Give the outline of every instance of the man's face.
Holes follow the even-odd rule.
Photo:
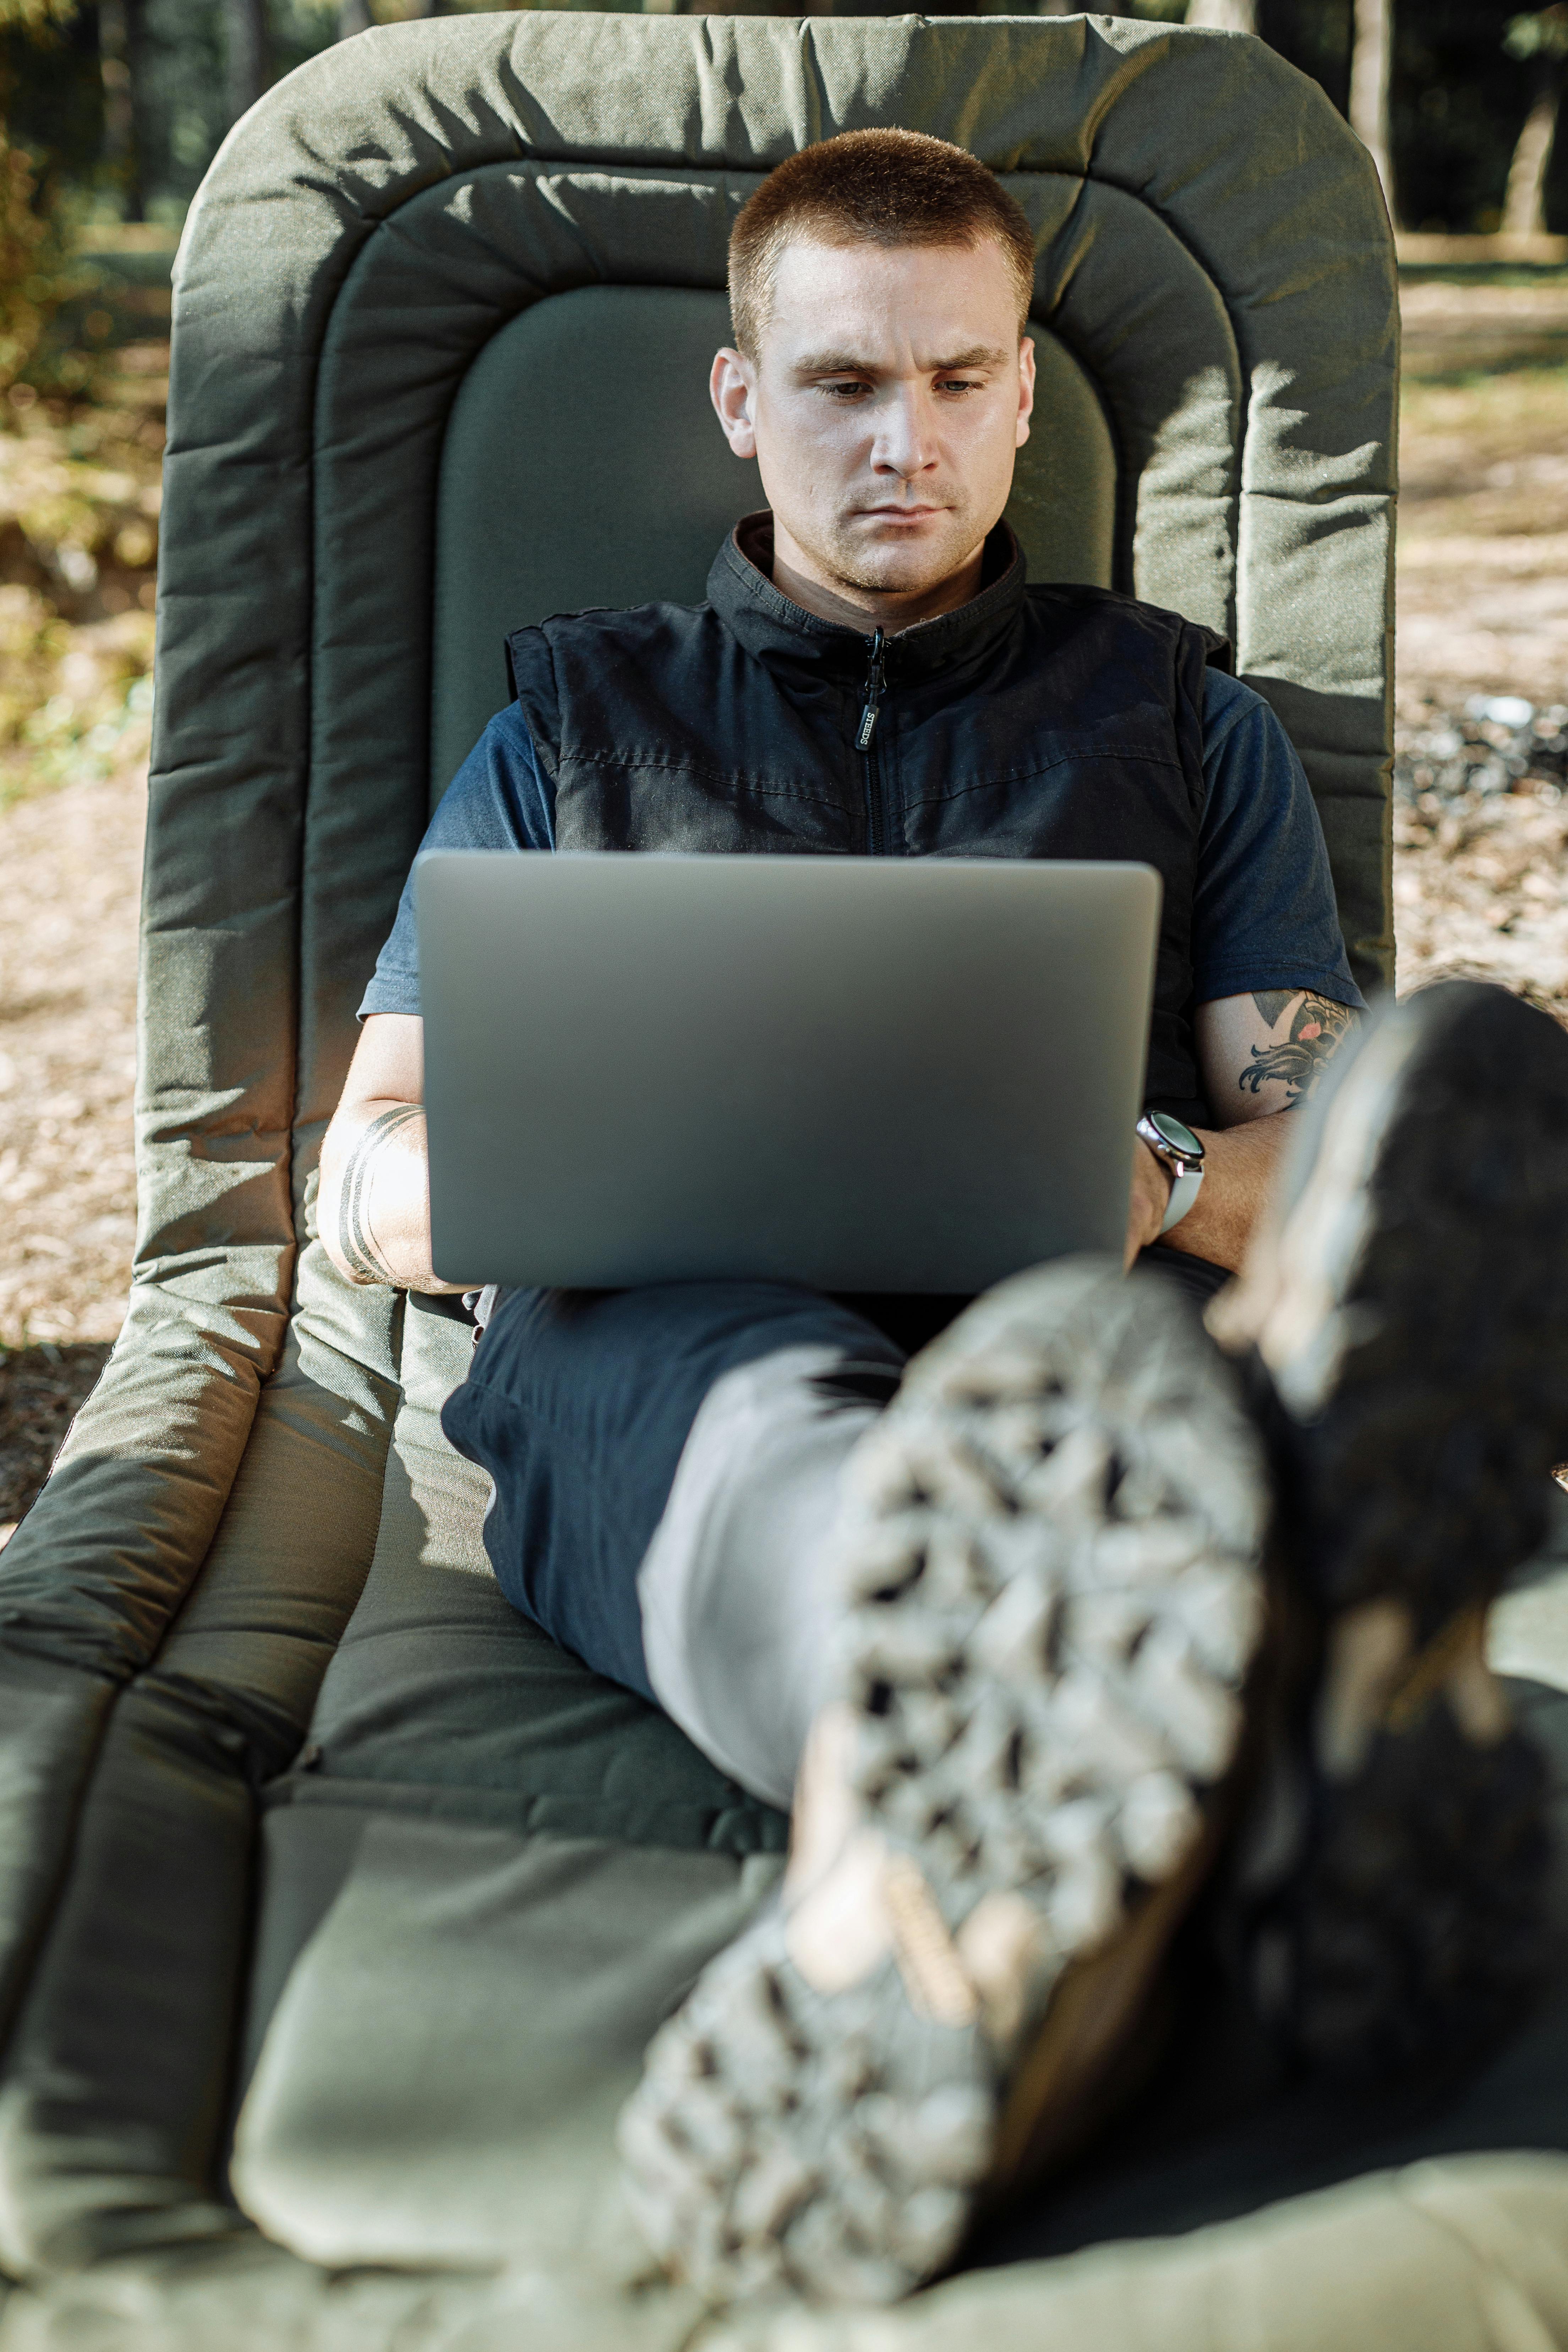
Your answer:
[[[1034,383],[1033,346],[1018,334],[1016,288],[997,242],[946,247],[838,246],[804,238],[786,247],[778,266],[773,310],[755,362],[732,351],[720,353],[712,375],[713,401],[736,455],[757,457],[781,557],[839,596],[923,599],[968,564],[1002,513],[1011,487],[1016,450],[1027,436]]]

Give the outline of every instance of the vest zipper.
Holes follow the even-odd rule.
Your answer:
[[[864,691],[864,701],[855,740],[857,750],[865,758],[865,794],[868,854],[875,855],[883,849],[885,827],[881,802],[879,764],[874,744],[881,698],[885,688],[885,633],[879,625],[868,640],[868,667]]]

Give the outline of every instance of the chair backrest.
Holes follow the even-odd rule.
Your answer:
[[[455,401],[443,447],[437,523],[430,785],[437,799],[506,692],[500,644],[507,631],[559,612],[662,600],[699,602],[718,542],[740,516],[764,503],[754,466],[731,457],[710,405],[706,384],[714,351],[731,339],[727,300],[719,291],[670,288],[589,287],[545,298],[500,329],[468,373]],[[1009,509],[1034,577],[1112,585],[1119,465],[1112,427],[1091,377],[1049,327],[1036,326],[1039,425],[1022,452]]]
[[[1108,581],[1221,629],[1297,740],[1321,810],[1352,960],[1364,982],[1386,972],[1390,598],[1396,316],[1392,239],[1371,163],[1317,89],[1256,40],[1104,18],[967,21],[642,17],[529,13],[423,21],[366,34],[288,79],[230,137],[192,211],[177,268],[145,936],[142,1252],[161,1273],[218,1281],[210,1253],[249,1251],[243,1286],[287,1298],[299,1202],[353,1045],[354,1004],[386,929],[430,804],[503,691],[501,632],[552,609],[700,591],[719,533],[757,494],[707,416],[703,377],[726,323],[721,291],[729,223],[767,167],[809,140],[863,124],[904,123],[966,142],[1022,201],[1039,239],[1035,310],[1047,387],[1013,509],[1037,573]]]
[[[1368,978],[1385,950],[1388,595],[1395,320],[1391,242],[1371,164],[1317,91],[1253,40],[1112,20],[726,19],[524,13],[429,18],[365,33],[289,78],[234,131],[191,212],[177,271],[143,953],[139,1272],[124,1336],[43,1497],[3,1554],[0,2035],[16,2003],[0,2105],[0,2270],[94,2262],[122,2316],[125,2258],[151,2242],[218,2327],[204,2246],[256,2273],[260,2252],[216,2194],[226,2083],[246,2000],[258,2047],[275,1998],[243,2170],[247,2210],[327,2263],[405,2262],[414,2210],[430,2259],[521,2263],[536,2315],[535,2275],[591,2211],[625,2072],[677,1988],[761,1890],[741,1880],[784,1836],[656,1715],[550,1648],[482,1573],[483,1478],[445,1444],[437,1415],[469,1358],[467,1326],[432,1303],[347,1286],[300,1236],[303,1190],[354,1038],[353,1014],[437,788],[500,693],[500,632],[555,603],[696,592],[720,528],[755,496],[706,420],[700,382],[720,331],[727,227],[761,173],[802,143],[844,127],[903,122],[967,142],[1018,193],[1040,239],[1035,308],[1049,382],[1015,513],[1038,568],[1111,580],[1221,628],[1294,731],[1321,806],[1352,950]],[[430,1985],[452,1983],[456,2046],[480,2054],[489,2104],[430,2098]],[[533,1837],[599,1842],[581,1911]],[[472,2156],[433,2233],[422,2218],[447,2133]],[[697,2317],[637,2297],[638,2342],[686,2341]],[[341,2118],[377,2118],[374,2160],[334,2161]],[[342,2275],[320,2286],[323,2336],[353,2327]],[[384,2101],[389,2055],[413,2051],[400,2105]],[[303,2340],[269,2300],[253,2338]],[[522,1953],[532,2042],[511,2033]],[[266,1874],[253,1875],[258,1790],[267,1791]],[[581,2007],[577,1972],[596,1950],[598,1992]]]

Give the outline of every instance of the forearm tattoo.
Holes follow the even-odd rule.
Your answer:
[[[355,1140],[344,1167],[338,1204],[338,1242],[342,1258],[359,1280],[368,1283],[395,1284],[396,1277],[379,1251],[369,1228],[367,1213],[369,1190],[376,1155],[395,1131],[424,1116],[420,1106],[405,1104],[393,1106],[368,1124]]]
[[[1300,999],[1286,1039],[1264,1048],[1251,1047],[1249,1063],[1238,1074],[1238,1087],[1258,1094],[1265,1082],[1278,1080],[1287,1087],[1288,1106],[1302,1100],[1312,1091],[1325,1065],[1356,1018],[1352,1009],[1311,992],[1276,990],[1253,992],[1253,1001],[1263,1019],[1272,1029],[1292,1000]]]

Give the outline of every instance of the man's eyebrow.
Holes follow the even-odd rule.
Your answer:
[[[819,354],[808,354],[795,362],[795,372],[802,375],[826,375],[842,373],[878,374],[880,371],[866,361],[843,352],[828,352]],[[1003,364],[1009,354],[1001,347],[975,346],[950,358],[942,360],[922,373],[943,374],[969,368]]]
[[[805,355],[795,362],[795,373],[803,374],[866,373],[878,373],[868,362],[843,352],[827,352],[824,353]]]
[[[932,373],[943,373],[1004,363],[1010,354],[1001,347],[975,346],[937,364]]]

